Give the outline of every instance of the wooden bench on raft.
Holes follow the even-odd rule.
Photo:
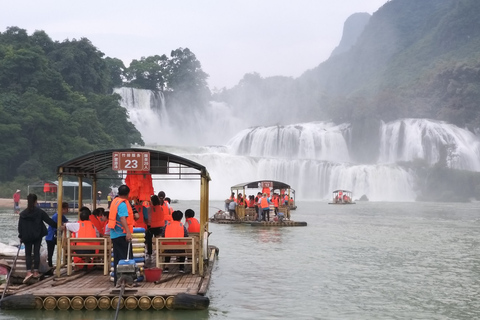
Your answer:
[[[168,265],[173,265],[190,264],[192,267],[192,274],[195,274],[196,270],[196,264],[195,237],[181,237],[169,238],[155,237],[154,242],[156,250],[156,267],[161,268]],[[171,257],[175,256],[177,259],[173,262],[171,259],[167,264],[164,260],[166,256]],[[185,252],[179,253],[165,252],[172,250],[182,250]],[[179,262],[178,259],[180,257],[185,257],[187,258],[185,262]]]
[[[66,250],[67,272],[68,276],[72,274],[72,269],[73,265],[77,266],[96,265],[103,265],[104,275],[109,275],[111,244],[110,238],[104,237],[99,238],[67,238],[66,243]],[[85,262],[81,263],[73,263],[73,257],[78,257],[83,258]],[[79,250],[95,250],[95,253],[75,253]],[[77,243],[92,243],[91,245],[79,244]]]

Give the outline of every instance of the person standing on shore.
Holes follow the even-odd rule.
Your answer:
[[[14,206],[14,212],[18,214],[20,212],[20,208],[19,203],[20,205],[20,200],[21,194],[19,189],[17,189],[13,196]]]
[[[102,193],[103,192],[99,191],[97,193],[97,205],[100,206],[101,202]]]

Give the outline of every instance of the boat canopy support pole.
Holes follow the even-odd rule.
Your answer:
[[[200,202],[200,244],[201,248],[199,251],[199,272],[200,276],[204,276],[204,259],[207,259],[209,257],[204,256],[204,252],[208,252],[208,248],[204,248],[205,244],[208,246],[208,233],[208,208],[209,198],[208,190],[209,180],[207,176],[202,175],[201,179]],[[207,237],[207,239],[204,238]]]
[[[57,277],[60,277],[60,270],[62,263],[62,255],[63,251],[62,242],[62,218],[63,214],[62,210],[63,196],[63,168],[59,168],[58,178],[57,197],[57,250],[56,269],[56,273]]]
[[[78,178],[78,183],[79,187],[78,192],[78,206],[80,209],[83,205],[83,177],[79,175]]]

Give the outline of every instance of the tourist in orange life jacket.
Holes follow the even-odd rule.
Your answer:
[[[287,195],[285,195],[283,199],[284,200],[284,204],[286,207],[289,203],[289,196]]]
[[[270,219],[269,213],[270,209],[269,207],[270,201],[267,197],[267,194],[263,192],[263,196],[259,199],[259,206],[261,209],[262,210],[261,217],[259,217],[259,221],[261,220],[265,221],[269,221]]]
[[[134,227],[143,228],[146,230],[148,227],[148,219],[150,212],[151,205],[151,201],[138,201],[136,205],[134,206],[137,211],[139,214],[139,219],[134,222]]]
[[[250,208],[254,208],[255,206],[255,197],[252,195],[250,195],[247,202],[247,206]]]
[[[104,236],[109,236],[110,232],[110,231],[107,225],[108,223],[109,211],[104,211],[100,213],[99,219],[102,225],[104,233]]]
[[[168,208],[170,219],[172,215],[172,214],[174,210],[171,204],[171,199],[169,197],[165,197],[165,204]],[[171,218],[170,222],[172,220]]]
[[[199,222],[195,217],[194,219],[195,213],[192,209],[187,209],[185,212],[185,225],[189,233],[196,233],[200,232],[200,226]]]
[[[188,237],[188,232],[185,226],[180,222],[183,217],[183,212],[177,210],[172,213],[172,220],[169,224],[165,225],[164,231],[163,232],[162,237],[170,238],[181,237]],[[174,253],[183,253],[185,250],[165,250],[165,252]],[[177,260],[181,263],[185,262],[185,257],[180,256]],[[184,266],[182,263],[179,267],[179,271],[184,274]],[[165,257],[165,262],[168,263],[170,262],[170,256]],[[169,272],[168,266],[163,269],[163,272]]]
[[[101,207],[100,207],[93,210],[91,215],[89,217],[90,220],[95,227],[98,232],[100,237],[103,237],[104,233],[104,228],[105,224],[101,221],[101,217],[103,216],[103,211],[104,213],[105,209]]]
[[[151,209],[148,216],[147,223],[147,229],[145,239],[145,243],[147,250],[147,259],[151,259],[151,256],[153,251],[153,247],[152,240],[153,236],[159,237],[162,234],[165,223],[165,215],[164,208],[160,199],[157,195],[151,195]]]
[[[245,207],[246,205],[245,199],[244,198],[241,193],[239,193],[237,199],[237,204],[238,206],[242,206]]]
[[[99,231],[90,220],[91,212],[88,207],[83,207],[78,211],[80,211],[79,215],[80,221],[76,222],[71,222],[65,223],[65,229],[73,233],[75,238],[95,238],[99,236]],[[86,254],[95,252],[92,250],[77,250],[77,253],[84,253]],[[94,245],[91,243],[77,243],[80,245]]]
[[[165,198],[166,196],[164,191],[160,191],[158,194],[158,198],[160,199],[160,205],[162,206],[165,220],[165,224],[173,220],[171,215],[173,211],[170,210],[170,207],[167,201],[165,201]]]
[[[80,221],[73,223],[65,223],[65,229],[75,234],[74,238],[95,238],[99,236],[99,232],[91,221],[90,219],[91,213],[90,209],[87,207],[83,207],[78,211],[80,211],[79,215]],[[91,254],[95,253],[95,250],[76,250],[76,254]],[[74,257],[74,263],[84,263],[85,261],[82,257]],[[100,243],[80,242],[77,242],[76,245],[96,245]],[[83,266],[86,271],[87,265]]]
[[[112,202],[110,209],[108,226],[110,230],[110,237],[112,241],[114,258],[114,286],[117,286],[117,273],[116,271],[119,261],[127,259],[128,242],[132,241],[133,226],[135,218],[132,207],[128,200],[130,189],[127,185],[121,185],[118,189],[118,195]],[[133,256],[131,245],[128,254],[128,258],[132,260]]]
[[[272,199],[272,201],[274,205],[274,215],[276,216],[278,214],[279,206],[279,195],[276,193],[274,193]]]

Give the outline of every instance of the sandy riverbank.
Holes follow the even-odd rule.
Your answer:
[[[0,198],[0,208],[3,209],[10,209],[10,207],[13,211],[13,198],[11,199],[4,198]],[[25,199],[21,199],[20,202],[20,209],[22,210],[26,208],[27,206],[27,200]],[[92,204],[90,203],[85,203],[83,204],[91,209],[92,208]],[[107,204],[102,202],[101,207],[102,205],[105,209],[107,206],[105,205]]]
[[[14,203],[13,202],[13,197],[12,199],[0,198],[0,208],[13,208]],[[27,203],[26,199],[21,199],[20,202],[20,208],[26,208],[27,204]]]

